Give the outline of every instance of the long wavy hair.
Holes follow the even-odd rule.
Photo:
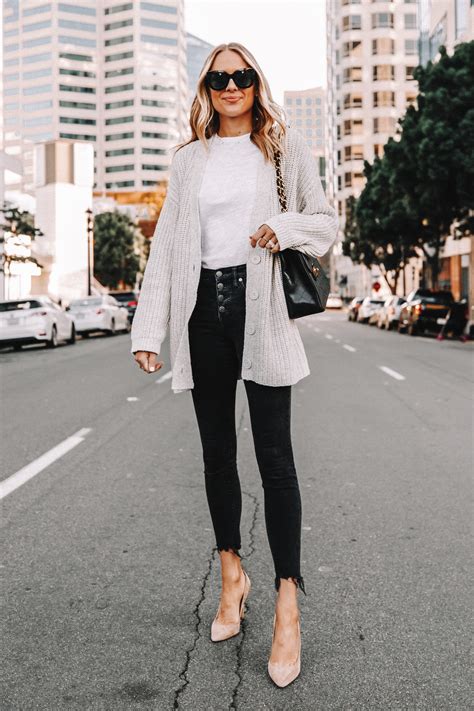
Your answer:
[[[232,42],[225,44],[220,44],[213,49],[205,61],[198,79],[196,94],[191,106],[190,115],[191,138],[187,141],[177,145],[177,150],[195,141],[201,140],[208,149],[208,139],[217,132],[219,127],[219,114],[213,107],[209,90],[205,83],[205,76],[210,69],[216,56],[224,50],[232,50],[238,53],[245,62],[256,71],[257,79],[255,86],[255,98],[252,111],[252,127],[250,139],[262,152],[266,160],[273,162],[273,156],[275,149],[284,152],[284,138],[286,131],[286,123],[284,109],[273,100],[269,84],[258,63],[250,51],[240,43]]]

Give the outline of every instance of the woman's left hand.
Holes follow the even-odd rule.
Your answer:
[[[254,234],[249,237],[252,248],[258,244],[260,247],[265,248],[274,253],[278,252],[280,248],[278,240],[273,230],[267,225],[263,223]]]

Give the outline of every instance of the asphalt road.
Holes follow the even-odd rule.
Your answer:
[[[299,321],[312,373],[293,387],[293,442],[303,501],[303,571],[308,595],[301,597],[303,647],[301,677],[286,689],[275,688],[266,671],[273,614],[273,567],[264,527],[263,492],[255,460],[244,388],[238,385],[239,460],[244,500],[242,526],[244,563],[253,583],[242,633],[221,645],[209,642],[209,628],[219,600],[219,572],[203,483],[201,451],[190,393],[174,395],[170,388],[168,347],[163,349],[164,370],[149,376],[138,370],[129,352],[129,336],[99,337],[51,350],[35,347],[1,353],[3,413],[3,487],[15,486],[14,473],[30,479],[2,498],[0,711],[161,709],[212,710],[448,710],[472,709],[469,648],[472,632],[472,418],[473,344],[405,336],[347,322],[345,314],[329,312]]]

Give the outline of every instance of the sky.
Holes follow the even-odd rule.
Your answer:
[[[274,101],[282,105],[284,90],[300,90],[326,85],[326,47],[325,0],[185,0],[185,22],[187,31],[214,45],[235,40],[246,46],[256,58],[269,82]]]

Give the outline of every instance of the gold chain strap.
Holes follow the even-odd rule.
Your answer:
[[[275,159],[276,177],[277,188],[281,209],[282,212],[288,212],[287,202],[287,198],[285,188],[281,171],[281,152],[276,150],[274,155]]]

